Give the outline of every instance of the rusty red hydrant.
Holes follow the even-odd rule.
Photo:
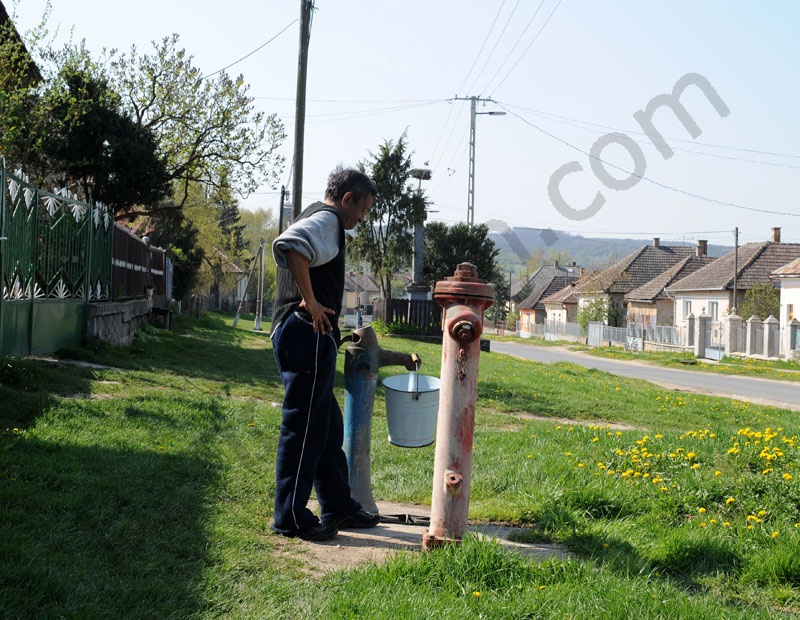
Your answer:
[[[460,263],[453,276],[437,283],[434,290],[434,299],[443,307],[443,342],[439,407],[438,414],[430,526],[422,536],[423,548],[430,549],[448,543],[460,543],[467,528],[479,355],[484,312],[494,301],[493,287],[478,277],[476,266],[469,263]]]

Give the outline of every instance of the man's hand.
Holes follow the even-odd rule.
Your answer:
[[[319,330],[323,335],[327,332],[333,331],[330,321],[327,315],[334,315],[335,311],[320,304],[314,299],[307,301],[304,299],[300,305],[311,317],[313,325],[313,330],[315,333]]]

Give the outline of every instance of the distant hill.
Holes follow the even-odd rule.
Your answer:
[[[546,230],[545,239],[558,238],[555,242],[548,246],[542,238],[543,229],[520,227],[511,229],[529,254],[542,251],[545,257],[559,256],[562,263],[567,259],[590,270],[607,266],[645,245],[652,244],[654,240],[622,238],[604,238],[584,237],[566,232]],[[518,274],[526,265],[527,261],[518,257],[505,237],[498,232],[491,232],[489,236],[500,251],[499,262],[505,271],[512,271]],[[718,257],[732,250],[732,246],[708,245],[708,255]],[[661,240],[662,245],[676,246],[685,245],[692,246],[697,245],[695,241],[678,242],[671,240]]]

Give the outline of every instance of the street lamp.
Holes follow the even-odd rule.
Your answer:
[[[412,266],[413,282],[406,288],[410,299],[428,299],[430,287],[425,284],[424,279],[423,259],[424,243],[424,223],[427,217],[427,213],[424,210],[420,217],[415,220],[414,225],[414,248],[412,258]],[[411,170],[411,176],[418,180],[417,196],[421,199],[421,181],[431,179],[431,170],[427,168],[416,168]]]
[[[475,145],[476,123],[476,116],[480,114],[484,115],[501,116],[507,113],[503,111],[495,111],[477,112],[477,102],[481,101],[485,102],[493,100],[473,96],[469,97],[471,110],[470,138],[469,155],[469,171],[468,194],[467,223],[468,227],[474,226],[474,209],[475,189],[474,185],[475,179]]]

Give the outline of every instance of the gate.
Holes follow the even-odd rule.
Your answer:
[[[589,321],[587,328],[587,342],[588,346],[595,347],[601,346],[603,339],[603,329],[604,325],[603,322],[597,321]]]
[[[725,353],[724,336],[724,324],[721,322],[708,322],[704,337],[704,358],[718,361],[721,360]]]
[[[53,351],[61,347],[81,344],[85,329],[86,305],[91,300],[108,300],[110,295],[112,236],[114,227],[111,213],[101,204],[92,205],[78,200],[65,189],[52,193],[34,188],[20,170],[11,175],[0,167],[0,279],[2,283],[2,295],[0,299],[0,355],[21,356]]]

